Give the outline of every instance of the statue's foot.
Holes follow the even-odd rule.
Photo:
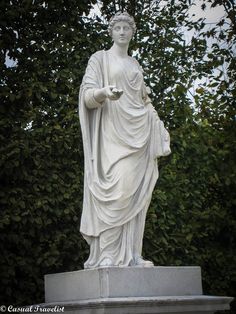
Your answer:
[[[138,257],[136,257],[135,260],[135,265],[133,266],[140,267],[154,267],[154,266],[153,262],[146,260],[145,260],[140,256]]]
[[[111,259],[109,258],[104,258],[100,264],[99,263],[99,267],[109,267],[113,266],[113,263]]]

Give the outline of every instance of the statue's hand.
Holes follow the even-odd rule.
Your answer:
[[[117,86],[110,85],[103,88],[94,90],[93,95],[96,102],[101,103],[107,98],[111,100],[115,100],[119,99],[123,92],[122,90],[119,90],[115,87]]]
[[[118,100],[121,96],[123,94],[123,90],[117,89],[116,86],[110,85],[106,87],[105,88],[106,97],[110,99],[111,100]]]

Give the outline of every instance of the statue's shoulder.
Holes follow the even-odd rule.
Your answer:
[[[101,61],[103,56],[104,50],[100,50],[98,51],[97,51],[91,55],[90,59],[95,59],[99,61]]]
[[[139,65],[139,64],[138,60],[134,57],[130,56],[131,60],[135,63]]]
[[[143,72],[143,71],[142,67],[138,61],[135,57],[130,56],[130,60],[135,64],[136,64],[136,67],[137,65],[139,69]]]

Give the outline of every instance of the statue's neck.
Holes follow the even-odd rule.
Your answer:
[[[128,56],[128,45],[124,46],[119,46],[114,43],[112,47],[111,46],[110,50],[112,53],[114,55],[118,57],[124,58]]]

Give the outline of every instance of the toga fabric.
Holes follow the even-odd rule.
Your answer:
[[[147,96],[142,71],[137,61],[130,57],[121,61],[116,58],[108,51],[97,51],[90,59],[80,88],[79,103],[79,113],[83,139],[85,167],[84,178],[84,191],[83,208],[81,220],[81,233],[90,246],[90,255],[84,266],[88,268],[98,267],[104,259],[109,258],[114,265],[126,266],[135,264],[135,258],[141,256],[144,227],[146,214],[154,187],[158,176],[157,157],[164,155],[162,148],[162,142],[159,117],[150,103],[144,103]],[[85,101],[86,95],[90,95],[90,101],[94,107],[94,101],[91,91],[102,88],[107,82],[123,90],[123,95],[116,101],[107,100],[102,104],[93,109],[88,108]]]

